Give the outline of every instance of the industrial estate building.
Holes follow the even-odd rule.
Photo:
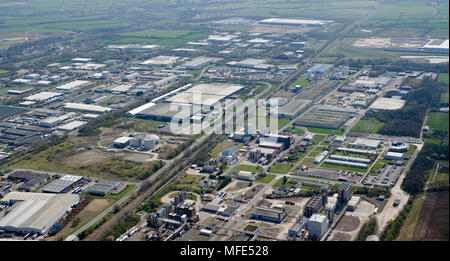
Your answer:
[[[29,171],[20,171],[18,170],[8,175],[8,180],[17,181],[23,182],[23,183],[18,189],[21,191],[31,191],[35,189],[49,180],[50,180],[51,176],[47,174],[40,173]]]
[[[352,117],[353,113],[344,111],[336,111],[324,110],[319,107],[314,107],[307,112],[301,115],[294,123],[296,126],[313,127],[333,129],[339,129],[346,121]]]
[[[9,192],[4,198],[0,199],[0,204],[13,205],[13,207],[10,212],[0,219],[0,229],[8,231],[23,233],[33,233],[44,234],[75,205],[81,200],[77,194],[65,194],[61,195],[40,193],[24,192]]]
[[[403,158],[403,153],[393,152],[388,152],[384,155],[384,159],[391,160],[402,160]]]
[[[69,83],[64,84],[55,88],[58,90],[63,91],[71,91],[84,87],[91,85],[91,82],[82,80],[76,80]]]
[[[364,163],[353,162],[340,160],[328,159],[327,159],[323,161],[325,162],[323,163],[327,164],[336,165],[352,167],[362,168],[366,169],[368,168],[368,164]]]
[[[313,214],[318,213],[322,210],[324,203],[322,195],[314,195],[314,196],[310,198],[307,202],[305,206],[303,215],[308,218],[312,216]]]
[[[325,215],[314,213],[308,220],[307,226],[308,228],[309,237],[312,239],[316,239],[320,237],[326,230],[328,228],[329,222],[329,221]]]
[[[187,122],[192,114],[191,112],[193,110],[192,105],[185,104],[165,103],[159,103],[134,113],[135,117],[145,119],[170,122]]]
[[[419,49],[426,52],[439,53],[449,53],[449,39],[443,40],[437,39],[433,39],[431,40],[430,40],[424,45]]]
[[[87,192],[94,195],[104,196],[108,194],[114,189],[118,187],[121,183],[120,181],[116,181],[100,179],[102,180],[99,181],[94,185],[88,188]]]
[[[108,107],[106,107],[95,105],[86,104],[76,103],[67,103],[64,105],[64,109],[70,111],[84,112],[95,113],[104,113],[112,111],[112,109]]]
[[[353,188],[351,183],[347,182],[343,182],[345,183],[342,183],[338,190],[338,201],[342,203],[345,202],[349,201],[352,196],[353,192],[352,188]]]
[[[62,93],[52,92],[39,92],[41,93],[34,94],[30,96],[24,98],[24,100],[29,101],[33,101],[37,102],[50,100],[63,95]]]
[[[281,118],[286,118],[293,119],[298,116],[309,108],[312,104],[312,100],[294,99],[289,100],[286,104],[279,105],[275,110],[277,116]]]
[[[380,144],[380,141],[378,140],[368,139],[362,138],[358,138],[353,142],[349,143],[350,146],[360,148],[366,148],[373,149],[373,150],[377,149]]]
[[[174,65],[180,58],[181,57],[173,56],[158,56],[140,63],[142,65],[154,66],[158,66],[165,67]]]
[[[85,178],[81,176],[68,175],[64,175],[64,176],[60,178],[55,180],[43,187],[42,192],[47,193],[55,193],[59,194],[66,193],[72,189],[78,186],[83,182]]]
[[[405,100],[389,98],[380,97],[371,104],[370,109],[383,110],[396,110],[400,109],[404,106],[406,101]]]
[[[294,19],[271,18],[259,21],[259,24],[269,25],[288,26],[322,26],[331,23],[331,21],[314,20]]]
[[[213,64],[217,61],[217,58],[205,57],[198,57],[190,61],[185,63],[180,66],[183,67],[189,70],[197,70],[202,69],[207,66]]]
[[[252,214],[252,218],[267,221],[278,223],[280,223],[286,218],[287,214],[287,213],[284,209],[280,209],[263,207],[257,207],[253,210]]]

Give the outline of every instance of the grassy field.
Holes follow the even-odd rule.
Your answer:
[[[440,73],[438,76],[438,83],[440,83],[444,84],[449,85],[449,73]]]
[[[197,197],[194,193],[188,192],[186,194],[186,198],[192,200],[196,201]],[[173,198],[179,194],[179,192],[173,192],[168,195],[169,198]]]
[[[286,174],[293,168],[293,164],[285,163],[275,163],[270,167],[268,171],[273,173]]]
[[[374,14],[361,24],[361,26],[373,28],[375,30],[389,30],[393,32],[390,36],[397,37],[413,37],[406,33],[413,28],[416,30],[421,29],[428,33],[429,32],[436,37],[448,37],[448,2],[446,3],[431,5],[424,1],[391,1],[378,6],[378,8]],[[417,35],[421,37],[425,35]],[[395,33],[397,31],[400,33]]]
[[[448,90],[441,95],[441,98],[440,102],[443,103],[448,104],[449,102],[449,92]]]
[[[315,157],[319,154],[328,147],[320,146],[315,147],[311,152],[310,151],[309,157]]]
[[[236,171],[249,171],[255,173],[257,173],[261,171],[262,169],[261,167],[252,165],[248,165],[242,164],[243,165],[239,165],[235,168],[233,169]]]
[[[325,139],[326,136],[324,135],[316,135],[312,140],[313,143],[317,145],[318,144],[324,139]]]
[[[81,212],[77,214],[75,218],[70,222],[59,232],[55,236],[47,238],[47,240],[59,240],[59,238],[64,238],[66,237],[87,223],[116,202],[115,200],[99,199],[93,199]]]
[[[278,121],[278,130],[282,128],[286,125],[291,121],[291,119],[285,118],[279,118]]]
[[[167,124],[166,122],[151,120],[139,119],[135,118],[131,120],[128,118],[119,118],[116,122],[115,126],[119,128],[133,129],[134,130],[139,132],[143,132],[154,131],[158,130],[158,126]],[[130,122],[130,124],[124,125],[120,125],[125,122]]]
[[[353,132],[375,133],[383,126],[383,123],[374,118],[371,118],[367,120],[361,120],[350,130]]]
[[[341,24],[352,22],[358,19],[366,17],[377,8],[375,13],[364,22],[361,26],[378,32],[389,31],[394,35],[396,30],[408,38],[408,30],[422,32],[411,34],[415,37],[424,36],[425,33],[433,37],[448,37],[448,3],[441,2],[430,4],[420,1],[394,1],[382,2],[362,0],[353,1],[343,0],[336,0],[331,3],[325,0],[307,1],[276,0],[210,1],[187,0],[180,4],[179,0],[151,1],[131,0],[118,0],[66,1],[53,0],[43,1],[17,1],[5,0],[0,2],[0,14],[3,19],[0,32],[8,33],[33,31],[38,32],[77,31],[108,29],[122,34],[126,28],[133,32],[128,35],[149,37],[176,38],[186,41],[186,37],[194,34],[189,32],[202,26],[206,27],[211,21],[219,19],[215,17],[206,17],[198,21],[190,18],[202,14],[219,14],[225,17],[251,17],[256,20],[271,17],[276,17],[332,20],[341,23],[321,33],[333,33],[334,27],[341,28]],[[245,26],[226,26],[225,30],[249,27]],[[186,22],[186,16],[190,17]]]
[[[322,134],[333,135],[341,135],[345,132],[345,128],[341,128],[337,130],[333,129],[319,128],[311,127],[307,127],[308,131],[314,133]]]
[[[89,150],[81,149],[87,146],[105,145],[110,144],[116,137],[116,131],[104,131],[101,136],[85,137],[72,137],[57,145],[48,148],[34,155],[26,155],[15,160],[9,163],[13,167],[33,170],[80,175],[91,177],[96,177],[117,180],[137,181],[149,176],[156,170],[156,165],[160,163],[158,161],[142,162],[136,162],[127,159],[134,156],[134,153],[123,152],[117,153],[105,151],[101,149],[95,149]]]
[[[398,236],[395,241],[411,241],[413,236],[414,230],[416,226],[425,198],[423,195],[418,196],[414,201],[412,207],[403,223]]]
[[[271,174],[266,174],[266,176],[265,177],[261,177],[255,180],[255,182],[257,182],[266,183],[266,184],[271,182],[276,176],[277,175]]]
[[[290,127],[286,129],[288,132],[293,133],[298,136],[301,136],[305,134],[304,130],[300,128],[299,128]],[[295,134],[294,132],[295,130]]]
[[[448,131],[449,131],[449,115],[448,113],[438,112],[433,112],[428,115],[426,124],[433,130]]]
[[[296,81],[289,86],[289,88],[293,88],[297,85],[301,85],[303,88],[307,88],[312,84],[308,81],[307,81],[305,77],[299,77]]]
[[[448,166],[448,162],[446,161],[439,161],[440,166],[438,170],[436,171],[437,164],[430,170],[430,174],[428,178],[427,183],[431,186],[438,185],[442,185],[446,184],[447,188],[448,187],[449,181],[449,177]]]
[[[152,30],[148,31],[144,31],[132,32],[122,33],[121,35],[129,37],[133,37],[152,38],[180,38],[191,33],[193,31],[187,30]]]
[[[403,154],[407,155],[411,155],[416,151],[417,147],[416,145],[410,144],[409,149],[408,151]]]
[[[443,142],[442,141],[441,139],[429,138],[425,138],[422,140],[426,143],[431,143],[439,145]]]
[[[377,169],[378,170],[380,169],[386,164],[382,162],[376,162],[373,166],[371,170],[370,169],[370,174],[374,175],[378,175]]]
[[[203,176],[193,175],[187,175],[171,184],[152,196],[152,199],[156,200],[160,200],[163,196],[169,194],[170,192],[177,191],[182,191],[193,192],[199,194],[204,190],[196,185],[204,178]]]
[[[236,145],[237,149],[237,151],[242,148],[244,144],[242,143],[237,143],[227,140],[225,140],[217,145],[211,150],[210,155],[210,156],[215,158],[216,157],[222,152]]]
[[[280,178],[276,181],[272,187],[273,188],[277,188],[283,185],[283,180],[284,180],[282,176],[281,178]],[[290,183],[289,182],[290,178],[287,178],[286,180],[286,184],[285,184],[287,188],[290,188],[294,186],[294,184]]]

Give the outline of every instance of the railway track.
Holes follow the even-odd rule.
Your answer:
[[[168,175],[164,175],[169,166],[166,164],[167,167],[164,169],[160,169],[161,171],[157,174],[153,180],[157,180],[147,188],[133,200],[122,208],[120,211],[95,230],[85,238],[82,240],[87,241],[93,241],[102,239],[106,235],[111,231],[114,226],[118,224],[127,214],[131,213],[155,193],[157,193],[163,189],[168,185],[174,180],[184,175],[184,170],[189,167],[189,163],[200,153],[208,149],[209,144],[203,140],[202,144],[198,146],[198,149],[194,151],[191,156],[184,158],[186,150],[171,161],[172,165],[175,166],[173,169],[169,169],[168,171],[176,172]],[[176,165],[185,165],[181,171],[177,170]],[[194,142],[189,148],[192,150],[197,146]],[[156,177],[164,177],[161,179],[156,179]]]

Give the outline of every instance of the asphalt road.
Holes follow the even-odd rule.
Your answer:
[[[338,37],[329,43],[316,55],[312,58],[307,60],[306,64],[301,67],[297,72],[291,75],[281,83],[278,87],[271,91],[272,93],[281,88],[285,87],[292,79],[296,78],[308,68],[309,68],[314,60],[318,58],[326,52],[330,48],[334,45],[341,39],[343,35],[355,25],[359,24],[359,23],[367,18],[360,21],[357,21],[345,27]],[[205,139],[209,138],[209,135],[204,135],[192,144],[189,148],[185,150],[173,159],[168,161],[164,166],[155,173],[145,180],[151,182],[159,178],[162,173],[168,168],[173,165],[174,161],[183,157],[188,149],[191,150],[197,145],[202,143]],[[110,206],[112,207],[103,212],[91,221],[88,223],[91,225],[102,218],[106,215],[113,210],[114,206]],[[89,227],[90,226],[86,225],[81,228],[74,233],[73,234],[77,235]],[[131,195],[135,193],[139,190],[137,189],[131,193],[127,194],[127,198],[131,197]],[[258,95],[258,97],[266,93],[265,91]],[[216,122],[223,120],[219,118]],[[270,91],[270,88],[266,89]],[[127,199],[125,199],[121,202],[123,202]]]

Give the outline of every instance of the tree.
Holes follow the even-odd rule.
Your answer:
[[[79,217],[75,217],[72,222],[72,223],[71,227],[74,228],[78,227],[78,224],[79,226],[81,220],[80,219]]]

